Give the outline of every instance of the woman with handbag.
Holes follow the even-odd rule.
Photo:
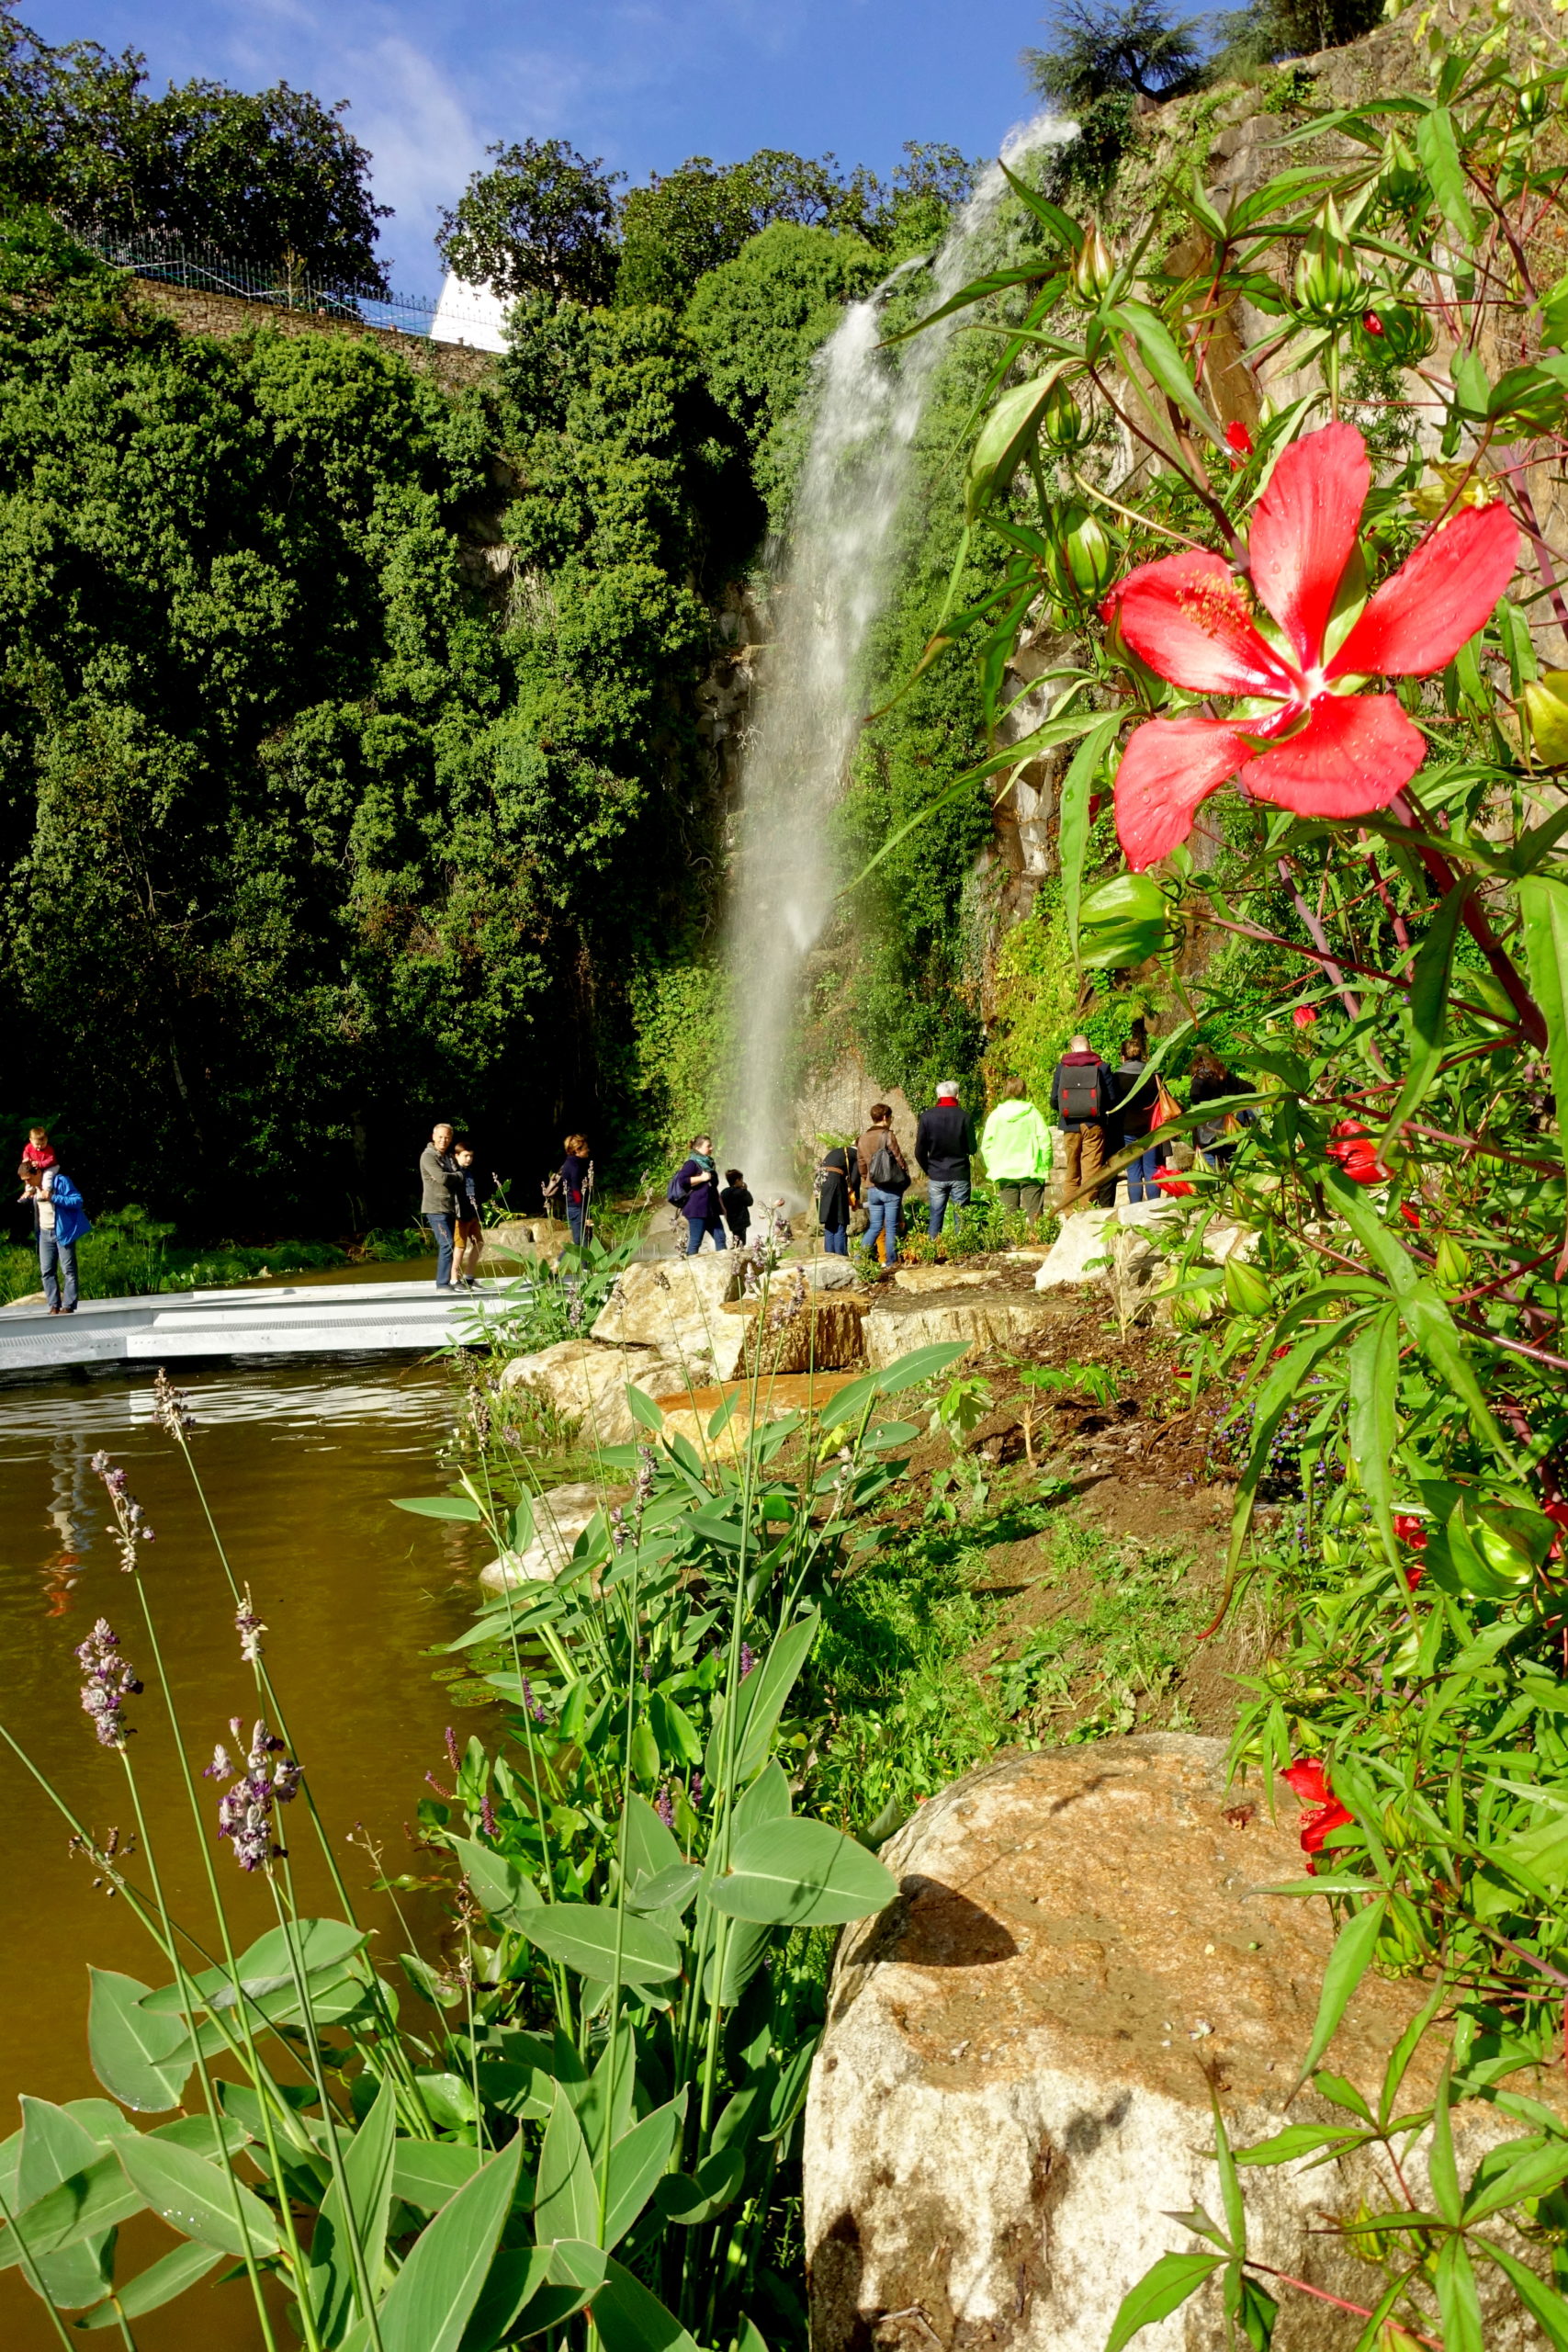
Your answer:
[[[1121,1063],[1113,1074],[1115,1088],[1113,1111],[1122,1148],[1141,1143],[1160,1122],[1158,1082],[1146,1075],[1146,1049],[1140,1037],[1127,1040]],[[1145,1144],[1141,1155],[1125,1168],[1129,1204],[1161,1198],[1155,1173],[1165,1161],[1165,1146]]]
[[[871,1107],[869,1126],[860,1138],[856,1148],[868,1216],[866,1249],[889,1267],[897,1263],[898,1222],[903,1194],[911,1182],[906,1158],[892,1130],[890,1105],[880,1103]]]

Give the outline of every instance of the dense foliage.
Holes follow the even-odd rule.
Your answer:
[[[342,112],[285,85],[254,96],[207,81],[192,81],[152,98],[145,90],[144,59],[130,50],[114,57],[90,40],[50,47],[7,6],[0,7],[0,192],[17,202],[41,204],[79,229],[105,238],[215,247],[265,270],[283,266],[355,293],[384,290],[385,276],[373,250],[386,209],[374,203],[367,186],[370,157],[347,130]]]
[[[1176,1311],[1196,1331],[1189,1376],[1239,1386],[1234,1576],[1269,1578],[1280,1639],[1237,1733],[1235,1765],[1304,1799],[1302,1842],[1339,1928],[1303,2072],[1337,2113],[1235,2154],[1242,2166],[1430,2137],[1430,2194],[1398,2188],[1348,2229],[1367,2269],[1361,2344],[1432,2341],[1461,2352],[1515,2297],[1552,2344],[1567,2341],[1568,2137],[1528,2071],[1562,2054],[1568,1759],[1563,1702],[1563,1102],[1568,1099],[1568,687],[1560,518],[1547,502],[1568,442],[1563,172],[1551,123],[1563,77],[1542,45],[1511,65],[1503,32],[1450,53],[1429,29],[1430,85],[1303,125],[1304,163],[1217,209],[1200,189],[1173,192],[1186,228],[1179,269],[1034,198],[1056,254],[1022,322],[997,322],[996,398],[971,454],[971,512],[1010,550],[1007,578],[945,632],[981,635],[992,680],[1028,616],[1057,629],[1050,713],[993,766],[1076,745],[1059,786],[1063,881],[1057,944],[1090,970],[1134,972],[1165,1000],[1168,1053],[1245,978],[1260,1012],[1231,1032],[1235,1158],[1185,1180],[1193,1216]],[[1240,2336],[1264,2347],[1292,2279],[1254,2261],[1242,2191],[1216,2109],[1223,2216],[1181,2216],[1200,2243],[1165,2257],[1128,2298],[1111,2342],[1118,2348],[1210,2281]],[[1380,2087],[1320,2070],[1356,1984],[1369,1968],[1418,1979],[1425,1998]],[[1489,2101],[1516,2134],[1461,2178],[1448,2120],[1457,2100]],[[1255,1229],[1257,1261],[1201,1269],[1202,1234],[1215,1213]],[[1095,884],[1094,807],[1109,787],[1127,869]],[[1435,2097],[1415,2100],[1405,2074],[1427,2031],[1447,2052]],[[1247,304],[1250,367],[1222,366],[1227,314]],[[1188,940],[1218,930],[1241,945],[1194,971]]]

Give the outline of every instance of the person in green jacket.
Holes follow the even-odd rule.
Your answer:
[[[988,1176],[995,1182],[1003,1208],[1015,1212],[1021,1208],[1032,1225],[1038,1219],[1043,1207],[1054,1154],[1050,1130],[1037,1109],[1026,1098],[1022,1081],[1015,1079],[1005,1084],[1001,1097],[987,1117],[979,1142]]]

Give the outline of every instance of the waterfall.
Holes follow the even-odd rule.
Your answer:
[[[754,1191],[796,1191],[789,1119],[807,957],[826,926],[840,880],[835,866],[833,817],[863,714],[861,666],[866,640],[893,585],[899,512],[908,483],[912,446],[953,322],[943,322],[888,353],[878,349],[881,305],[907,262],[866,300],[852,306],[819,356],[811,434],[769,599],[771,640],[761,676],[758,716],[744,753],[728,954],[734,1052],[724,1151],[745,1170]],[[932,263],[933,310],[975,276],[1006,184],[999,163],[983,174]],[[1012,136],[1002,152],[1010,164],[1029,150],[1073,136],[1074,126],[1043,115]]]

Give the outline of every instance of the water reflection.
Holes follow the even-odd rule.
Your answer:
[[[389,1871],[429,1867],[405,1830],[456,1711],[423,1653],[468,1623],[480,1550],[472,1529],[395,1512],[389,1498],[438,1486],[434,1450],[451,1412],[443,1374],[379,1358],[321,1367],[232,1366],[198,1372],[184,1382],[197,1425],[192,1448],[235,1571],[266,1624],[267,1664],[288,1709],[290,1729],[359,1911],[387,1959],[408,1944],[389,1899],[371,1894],[365,1850],[342,1842],[354,1828],[386,1849]],[[75,1648],[98,1615],[108,1616],[148,1684],[154,1682],[133,1584],[120,1574],[104,1491],[90,1464],[99,1449],[122,1464],[156,1533],[143,1566],[187,1747],[199,1764],[233,1714],[251,1711],[251,1676],[240,1659],[231,1601],[184,1462],[152,1418],[150,1380],[139,1372],[0,1389],[0,1718],[99,1838],[128,1827],[127,1795],[118,1757],[97,1747],[81,1705]],[[161,1982],[159,1959],[125,1905],[94,1890],[90,1867],[67,1856],[68,1829],[8,1752],[0,1754],[0,2135],[12,2129],[20,2091],[61,2100],[97,2094],[85,2052],[86,1962]],[[173,1908],[208,1933],[210,1916],[165,1718],[152,1689],[131,1704],[137,1771]],[[140,2352],[250,2352],[255,2338],[244,2290],[203,2288],[185,2305],[137,2323]],[[59,2340],[17,2271],[0,2272],[0,2341],[8,2352],[40,2352]],[[217,1850],[236,1932],[248,1939],[271,1923],[267,1897]],[[337,1908],[303,1821],[290,1823],[301,1900],[315,1909]],[[402,1898],[414,1935],[434,1939],[441,1916],[431,1897]],[[129,2225],[137,2267],[169,2242],[146,2222]]]

